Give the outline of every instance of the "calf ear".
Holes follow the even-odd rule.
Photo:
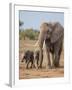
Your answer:
[[[62,37],[64,36],[64,30],[62,26],[58,23],[56,23],[53,27],[52,31],[53,29],[51,37],[51,43],[55,43],[57,41]]]

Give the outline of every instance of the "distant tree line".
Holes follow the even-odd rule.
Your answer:
[[[26,29],[24,30],[19,30],[19,38],[20,40],[25,39],[23,40],[28,39],[33,40],[37,40],[39,35],[39,31],[37,30],[30,29]]]

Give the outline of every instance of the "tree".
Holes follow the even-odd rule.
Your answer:
[[[33,29],[26,29],[25,32],[26,37],[27,37],[32,40],[36,39],[35,38],[35,35]]]
[[[22,26],[24,24],[20,19],[19,22],[19,26]]]

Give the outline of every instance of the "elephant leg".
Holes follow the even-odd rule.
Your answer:
[[[59,41],[55,46],[55,66],[58,67],[59,67],[60,58],[62,50],[62,41]]]
[[[55,54],[54,65],[55,67],[59,67],[59,53],[58,55],[59,51],[56,51]]]
[[[33,62],[31,60],[31,64],[30,68],[34,67],[33,66]]]
[[[60,59],[60,58],[62,50],[62,43],[59,51],[59,61]]]
[[[39,64],[39,59],[37,59],[37,63],[36,61],[37,67]],[[43,58],[42,59],[43,61]]]
[[[29,59],[26,64],[26,69],[28,69],[28,66],[30,62]]]
[[[39,66],[37,67],[42,68],[43,57],[42,59],[43,52],[42,48],[40,48],[39,59]]]
[[[58,58],[57,56],[58,59],[56,61],[56,67],[59,67],[60,58],[62,49],[60,47],[58,54]]]
[[[34,69],[35,67],[35,61],[33,59],[33,64],[32,65]]]
[[[31,62],[31,67],[29,68],[35,68],[35,61],[33,59]]]
[[[52,68],[56,67],[54,65],[54,53],[52,53]]]
[[[38,68],[39,62],[37,61],[40,61],[36,59],[36,60],[35,64],[36,62],[35,66],[37,70]]]
[[[37,70],[38,69],[37,62],[36,61],[38,60],[34,59],[34,66]]]
[[[50,57],[50,52],[48,47],[47,50],[46,48],[47,52],[48,64],[47,63],[48,68],[51,68],[51,64]]]

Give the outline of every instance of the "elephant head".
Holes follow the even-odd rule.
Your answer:
[[[53,43],[57,42],[60,38],[64,36],[64,30],[60,23],[56,22],[57,23],[45,23],[41,24],[40,29],[39,42],[39,46],[42,47],[43,45],[44,40],[50,40],[51,43]]]

